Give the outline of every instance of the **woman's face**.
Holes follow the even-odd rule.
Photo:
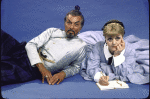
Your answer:
[[[106,35],[105,38],[108,48],[111,53],[115,53],[113,52],[117,50],[117,46],[122,42],[120,41],[124,39],[123,38],[121,34],[117,34],[119,35],[112,36]]]

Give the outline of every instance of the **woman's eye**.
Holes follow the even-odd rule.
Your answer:
[[[116,40],[119,40],[120,38],[121,37],[116,37]]]
[[[112,41],[112,38],[109,38],[106,40],[111,41]]]

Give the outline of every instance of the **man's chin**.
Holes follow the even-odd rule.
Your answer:
[[[70,33],[68,35],[67,33],[67,38],[71,38],[70,39],[74,38],[74,35]]]

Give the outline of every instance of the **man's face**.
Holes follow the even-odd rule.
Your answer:
[[[82,28],[81,26],[81,22],[82,18],[79,16],[73,16],[69,14],[66,19],[65,26],[65,31],[68,38],[72,38],[75,37]]]

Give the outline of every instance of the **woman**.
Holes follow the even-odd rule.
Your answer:
[[[108,85],[108,81],[118,79],[122,81],[130,81],[131,83],[140,84],[144,84],[149,82],[149,73],[147,73],[145,74],[143,67],[136,62],[136,53],[135,48],[133,48],[132,44],[128,43],[129,42],[124,41],[123,37],[125,33],[124,27],[123,23],[117,20],[110,20],[104,25],[102,29],[103,31],[103,36],[105,37],[105,41],[101,41],[96,43],[92,50],[88,55],[87,62],[86,73],[88,76],[88,78],[92,78],[95,82],[99,82],[102,85]],[[83,70],[81,66],[81,71]]]

